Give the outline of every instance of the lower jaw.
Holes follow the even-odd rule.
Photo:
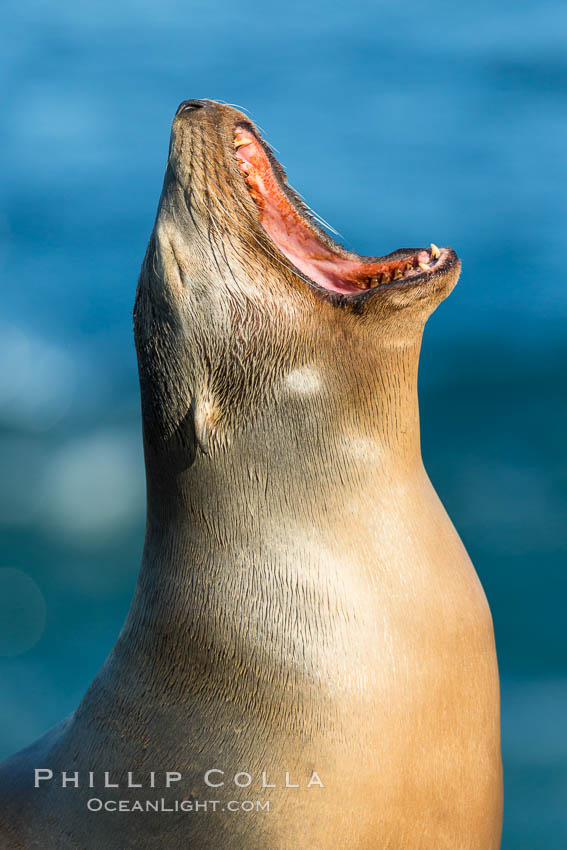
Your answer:
[[[432,243],[429,250],[422,250],[413,254],[404,252],[404,256],[394,260],[383,259],[348,260],[336,259],[332,261],[322,261],[297,255],[292,251],[280,249],[299,271],[321,287],[330,291],[345,294],[357,293],[395,282],[409,282],[425,273],[430,274],[438,272],[448,256],[447,249],[440,249]]]

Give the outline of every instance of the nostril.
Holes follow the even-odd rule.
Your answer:
[[[193,99],[195,100],[187,100],[182,102],[179,106],[176,112],[176,116],[181,114],[181,113],[199,109],[206,106],[207,101],[203,100]]]

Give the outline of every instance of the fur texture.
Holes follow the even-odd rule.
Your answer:
[[[422,467],[419,440],[416,372],[424,321],[457,282],[458,263],[425,284],[379,286],[358,300],[324,298],[283,257],[262,229],[233,156],[233,127],[249,119],[230,107],[203,101],[183,103],[174,121],[162,197],[140,277],[133,320],[139,361],[148,490],[147,535],[139,580],[129,616],[114,649],[74,715],[40,741],[4,764],[2,786],[5,849],[150,848],[213,850],[365,850],[495,850],[499,846],[501,810],[498,677],[490,613],[476,574]],[[271,812],[211,811],[189,814],[124,814],[87,811],[89,798],[271,800]],[[60,788],[60,771],[118,776],[122,790]],[[183,784],[170,789],[124,789],[128,770],[141,774],[181,771]],[[202,777],[211,768],[254,776],[250,788],[207,788]],[[33,768],[50,768],[58,779],[33,789]],[[315,770],[325,786],[306,787]],[[285,772],[300,788],[285,788]],[[262,773],[277,788],[262,788]]]

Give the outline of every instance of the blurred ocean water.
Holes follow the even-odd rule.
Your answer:
[[[3,11],[0,248],[2,295],[0,322],[0,524],[3,547],[0,564],[0,755],[22,747],[74,708],[117,636],[132,595],[143,541],[144,489],[136,366],[130,327],[136,280],[160,193],[172,115],[182,98],[210,97],[245,106],[273,143],[291,181],[315,210],[340,231],[347,246],[367,255],[433,242],[454,245],[464,262],[461,282],[426,328],[421,367],[421,412],[425,464],[475,563],[493,610],[503,684],[503,734],[507,791],[504,848],[558,850],[567,847],[567,670],[564,613],[567,584],[567,366],[565,253],[567,228],[567,8],[560,1],[472,4],[367,2],[335,4],[192,2],[52,3],[6,0]]]

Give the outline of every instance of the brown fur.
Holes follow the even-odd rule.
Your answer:
[[[426,318],[457,282],[458,264],[429,282],[378,287],[361,304],[324,298],[296,272],[264,233],[231,153],[234,123],[248,119],[232,108],[206,101],[200,109],[180,110],[175,120],[160,208],[141,273],[135,309],[135,333],[139,360],[148,487],[147,535],[139,582],[127,622],[108,661],[71,719],[5,765],[6,848],[174,848],[260,850],[375,848],[394,850],[497,850],[501,817],[498,678],[490,612],[472,565],[428,479],[421,463],[416,386],[420,340]],[[103,815],[85,811],[91,791],[32,786],[34,766],[69,771],[182,771],[184,794],[203,799],[271,799],[271,813]],[[219,767],[229,775],[246,770],[258,779],[265,770],[280,787],[211,792],[201,781],[205,770]],[[147,791],[94,793],[99,797],[176,797]],[[314,769],[326,787],[304,788]],[[286,770],[301,789],[282,789]]]

